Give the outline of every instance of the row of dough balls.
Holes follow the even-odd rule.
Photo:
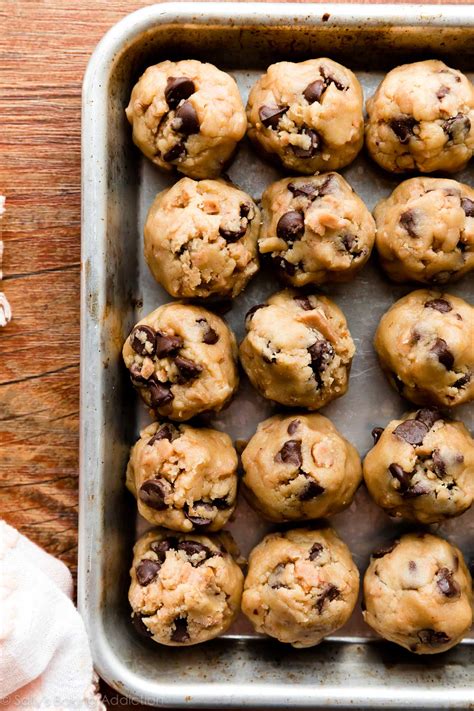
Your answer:
[[[218,176],[232,157],[238,143],[246,133],[262,155],[276,161],[292,172],[311,174],[317,171],[336,170],[350,164],[360,151],[364,140],[363,93],[357,78],[350,70],[327,57],[298,63],[282,62],[271,65],[250,91],[246,114],[235,79],[211,64],[190,60],[175,62],[165,61],[148,68],[133,88],[126,115],[133,128],[133,140],[145,155],[160,167],[169,170],[173,168],[192,178],[212,178]],[[429,60],[400,66],[389,72],[367,103],[366,145],[371,156],[381,167],[393,172],[417,171],[427,173],[439,170],[451,172],[462,169],[472,157],[474,149],[474,87],[465,75],[437,60]]]
[[[240,346],[240,361],[252,384],[262,396],[283,405],[317,410],[346,392],[355,347],[342,311],[327,297],[284,289],[251,308],[245,319],[247,333]],[[222,318],[200,306],[174,302],[159,307],[144,318],[133,328],[123,347],[123,358],[134,386],[154,416],[183,421],[205,412],[217,412],[227,405],[238,388],[237,345],[234,335]],[[376,331],[374,343],[381,365],[390,383],[401,395],[415,404],[453,407],[474,400],[474,308],[457,296],[425,290],[417,290],[398,300],[383,316]]]
[[[381,265],[391,279],[397,282],[412,281],[431,284],[444,284],[474,270],[474,189],[451,179],[420,177],[402,182],[389,197],[379,202],[372,216],[364,203],[342,176],[334,172],[317,175],[282,179],[270,185],[263,193],[260,210],[250,196],[224,180],[194,180],[185,178],[158,194],[149,210],[144,229],[145,258],[155,279],[175,298],[236,297],[259,268],[259,258],[273,270],[281,280],[295,287],[351,280],[368,261],[375,241]]]
[[[425,524],[437,523],[464,513],[474,502],[474,442],[463,422],[449,419],[433,408],[424,408],[392,421],[384,428],[373,429],[374,447],[367,453],[362,467],[357,450],[338,431],[328,418],[315,414],[276,415],[262,422],[242,452],[243,479],[241,488],[247,500],[264,518],[277,523],[325,518],[346,509],[351,503],[363,477],[372,498],[388,515]],[[216,430],[155,421],[141,431],[139,439],[132,448],[127,469],[126,485],[136,498],[140,515],[152,524],[185,533],[195,530],[218,531],[226,525],[236,506],[238,482],[238,456],[228,435]]]
[[[312,647],[344,625],[353,613],[359,590],[359,574],[347,546],[331,528],[299,529],[267,535],[250,553],[246,579],[240,567],[244,564],[229,533],[201,535],[184,534],[174,535],[160,529],[149,531],[135,544],[129,593],[133,621],[139,633],[159,643],[172,646],[185,646],[207,641],[225,632],[236,618],[241,608],[256,630],[295,647]],[[419,654],[431,654],[445,651],[460,642],[470,629],[473,619],[471,577],[460,550],[442,538],[424,533],[406,534],[384,548],[374,552],[364,578],[363,616],[366,622],[381,636]]]

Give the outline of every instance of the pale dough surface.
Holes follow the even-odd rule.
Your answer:
[[[472,157],[474,149],[474,87],[464,74],[447,66],[440,60],[427,60],[398,66],[386,75],[374,95],[367,102],[366,145],[371,156],[381,167],[393,172],[415,171],[426,173],[437,171],[453,172],[462,169]]]
[[[158,194],[150,208],[145,224],[144,233],[145,258],[156,280],[174,297],[195,297],[204,298],[209,296],[234,297],[240,293],[258,269],[257,242],[260,225],[260,211],[250,196],[223,180],[207,180],[195,181],[189,178],[183,178],[170,188]]]
[[[134,86],[126,112],[127,117],[133,128],[133,141],[148,158],[161,168],[170,170],[175,166],[180,173],[199,179],[217,177],[231,157],[238,143],[244,136],[246,129],[246,115],[236,82],[231,76],[209,63],[202,63],[196,60],[184,60],[179,62],[165,61],[148,68]]]
[[[344,315],[334,302],[323,296],[310,295],[306,296],[288,289],[274,294],[264,303],[252,308],[246,316],[247,334],[240,346],[240,356],[241,362],[253,386],[265,397],[287,406],[302,407],[314,410],[343,395],[347,391],[350,368],[355,349]]]
[[[331,528],[315,529],[297,529],[268,535],[251,551],[242,600],[242,610],[257,630],[296,647],[310,647],[316,645],[347,622],[353,611],[357,599],[359,587],[359,574],[348,548]]]
[[[410,293],[396,302],[383,316],[376,331],[374,343],[381,365],[393,387],[399,391],[402,396],[419,405],[455,406],[474,399],[474,347],[474,308],[464,300],[449,294],[421,289]]]
[[[237,356],[237,347],[234,335],[222,319],[204,308],[178,302],[173,302],[161,306],[140,320],[124,343],[123,350],[124,363],[130,372],[132,382],[145,402],[157,417],[167,417],[174,420],[186,420],[203,412],[220,410],[227,404],[238,387]]]
[[[211,536],[191,534],[173,534],[162,529],[154,529],[142,536],[134,546],[134,555],[130,575],[129,601],[132,608],[132,619],[139,632],[159,643],[172,646],[188,646],[209,640],[226,631],[239,613],[243,582],[243,574],[235,559],[241,561],[230,534],[222,533]]]
[[[362,147],[364,130],[362,89],[355,75],[347,68],[328,58],[319,58],[298,63],[282,62],[271,65],[263,76],[256,82],[250,93],[247,106],[248,136],[265,153],[277,159],[286,169],[299,173],[313,174],[317,171],[336,170],[352,162]]]
[[[400,183],[389,197],[379,202],[374,211],[377,229],[376,236],[376,245],[382,267],[391,279],[397,282],[413,281],[431,284],[443,284],[461,277],[474,269],[474,188],[450,179],[423,177],[416,177]]]
[[[237,454],[228,435],[213,429],[192,427],[188,425],[175,425],[171,423],[155,422],[143,429],[137,442],[132,448],[127,470],[127,486],[137,499],[138,511],[148,522],[178,531],[188,532],[194,530],[218,531],[226,524],[234,509],[237,490]]]
[[[279,276],[287,282],[297,287],[349,280],[362,268],[369,258],[375,239],[375,222],[364,203],[342,176],[335,173],[324,173],[316,176],[300,177],[281,180],[270,185],[264,192],[262,198],[263,223],[259,244],[260,253],[270,258]]]
[[[365,604],[364,619],[379,635],[417,654],[432,654],[445,651],[460,642],[472,625],[472,581],[460,550],[445,540],[430,534],[414,533],[405,535],[384,549],[374,552],[363,582]]]
[[[474,442],[463,422],[446,419],[439,411],[432,409],[421,409],[389,423],[378,437],[378,441],[365,457],[363,468],[364,480],[373,499],[391,516],[401,517],[425,524],[435,523],[461,514],[471,506],[474,498]]]
[[[242,454],[242,462],[245,474],[242,481],[250,503],[268,519],[279,522],[295,520],[314,519],[331,515],[348,507],[361,481],[361,463],[357,451],[337,430],[330,420],[318,414],[295,414],[290,416],[276,415],[261,423]]]

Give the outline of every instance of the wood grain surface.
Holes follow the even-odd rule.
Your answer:
[[[79,398],[79,285],[80,263],[80,102],[82,77],[90,54],[103,33],[125,14],[153,2],[121,0],[0,0],[0,194],[7,195],[7,212],[2,224],[5,249],[3,288],[13,308],[14,319],[0,334],[0,516],[66,563],[75,573],[77,552],[77,497]]]

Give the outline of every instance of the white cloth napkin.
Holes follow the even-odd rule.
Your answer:
[[[0,521],[0,710],[5,711],[24,709],[54,711],[106,711],[97,694],[90,650],[83,622],[71,600],[73,585],[70,573],[66,566],[34,544],[3,521]]]

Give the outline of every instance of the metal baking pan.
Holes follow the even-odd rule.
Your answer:
[[[125,18],[106,35],[95,51],[85,75],[83,99],[83,157],[81,425],[79,604],[88,629],[96,668],[109,684],[135,700],[168,707],[297,708],[359,707],[366,708],[465,708],[474,702],[474,646],[465,643],[445,654],[420,658],[374,638],[357,609],[350,623],[332,639],[315,648],[298,651],[254,634],[241,618],[227,636],[194,648],[165,648],[137,637],[131,626],[127,594],[132,544],[145,522],[136,519],[135,504],[123,485],[129,448],[148,416],[133,392],[121,362],[120,348],[134,321],[170,298],[153,280],[142,257],[142,231],[145,214],[156,193],[177,179],[160,172],[135,149],[124,113],[131,88],[146,66],[165,59],[191,57],[212,62],[236,76],[244,98],[256,77],[276,60],[329,56],[355,69],[368,95],[386,71],[401,62],[436,56],[468,72],[474,68],[474,15],[470,6],[346,5],[195,3],[151,5]],[[357,347],[348,394],[323,410],[364,455],[371,444],[369,432],[374,425],[383,425],[410,407],[388,386],[376,362],[371,339],[380,316],[394,300],[411,289],[390,284],[372,260],[354,282],[324,289],[344,309]],[[331,520],[348,543],[362,572],[367,564],[369,551],[400,529],[375,507],[362,487],[350,509]],[[248,438],[273,409],[243,381],[237,399],[212,423],[235,438]],[[343,173],[370,208],[401,180],[383,173],[363,154]],[[281,173],[261,161],[244,141],[229,172],[234,181],[255,198]],[[241,339],[244,311],[278,288],[269,277],[259,276],[242,293],[226,317]],[[231,528],[244,554],[265,533],[266,525],[241,501]],[[474,553],[474,515],[473,511],[433,529],[456,540],[469,560]],[[448,289],[466,298],[474,297],[472,279],[467,278]],[[456,411],[472,428],[473,411],[465,406]],[[454,177],[474,185],[472,167]]]

